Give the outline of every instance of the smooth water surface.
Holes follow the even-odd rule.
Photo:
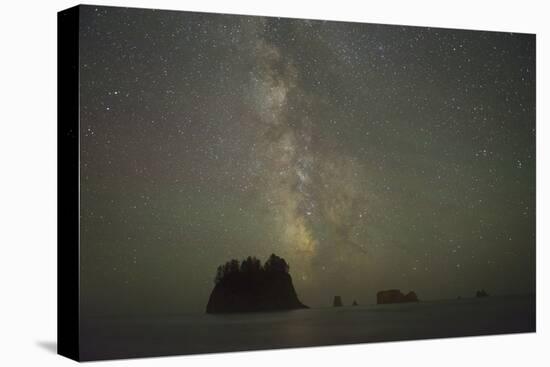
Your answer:
[[[535,332],[535,296],[510,296],[400,304],[355,306],[328,308],[307,309],[281,312],[216,315],[201,314],[155,317],[128,317],[92,318],[82,322],[81,355],[83,360],[137,357],[278,348],[404,340],[526,332]]]

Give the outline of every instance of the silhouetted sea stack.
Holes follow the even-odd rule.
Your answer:
[[[340,307],[344,304],[342,304],[341,296],[335,296],[333,302],[333,306],[336,307]]]
[[[476,298],[481,298],[488,297],[488,293],[483,289],[482,290],[478,290],[476,293]]]
[[[380,291],[377,294],[377,304],[399,303],[414,302],[418,302],[418,298],[415,292],[412,291],[405,295],[401,291],[396,289]]]
[[[206,313],[223,313],[269,311],[309,308],[299,301],[289,273],[289,267],[284,259],[272,254],[263,266],[259,260],[253,257],[249,257],[241,263],[237,260],[232,260],[218,268],[215,280],[215,286],[210,296],[206,309]]]

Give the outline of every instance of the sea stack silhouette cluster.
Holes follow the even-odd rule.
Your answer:
[[[396,289],[380,291],[377,294],[377,304],[398,303],[414,302],[418,302],[418,298],[415,292],[411,291],[405,295],[400,290]]]

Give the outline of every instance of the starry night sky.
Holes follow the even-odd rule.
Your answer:
[[[203,312],[213,284],[216,267],[227,260],[252,255],[264,260],[273,252],[286,259],[300,300],[313,307],[329,306],[334,295],[341,295],[344,302],[374,303],[377,290],[392,288],[416,291],[421,300],[466,297],[483,287],[491,294],[527,293],[535,291],[535,35],[364,24],[81,6],[80,60],[81,104],[81,294],[84,313],[140,313]]]

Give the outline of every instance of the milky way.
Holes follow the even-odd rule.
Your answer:
[[[218,264],[252,255],[264,260],[273,252],[286,259],[302,302],[315,307],[329,305],[334,295],[341,295],[345,302],[372,303],[377,290],[388,288],[416,291],[422,299],[433,299],[472,295],[480,287],[497,294],[534,292],[535,233],[535,39],[532,35],[258,17],[251,17],[84,6],[81,15],[81,242],[83,312],[98,313],[134,312],[143,313],[203,311]]]
[[[365,194],[359,186],[359,181],[356,177],[362,172],[360,167],[347,167],[353,164],[353,158],[345,155],[339,156],[324,154],[324,148],[313,137],[314,123],[309,116],[314,104],[305,101],[315,98],[298,86],[299,70],[292,59],[281,53],[280,49],[268,43],[259,35],[252,53],[257,56],[256,67],[252,72],[250,94],[253,105],[258,116],[254,123],[260,124],[254,150],[252,160],[259,160],[252,165],[263,167],[254,173],[263,181],[263,198],[269,205],[274,224],[280,236],[279,242],[284,248],[276,250],[298,255],[303,279],[307,279],[305,262],[313,260],[320,246],[339,246],[352,245],[364,252],[364,244],[358,244],[350,237],[361,211],[366,207]],[[261,30],[265,32],[266,22],[261,18],[260,23]],[[321,235],[321,227],[326,227],[328,233]]]

